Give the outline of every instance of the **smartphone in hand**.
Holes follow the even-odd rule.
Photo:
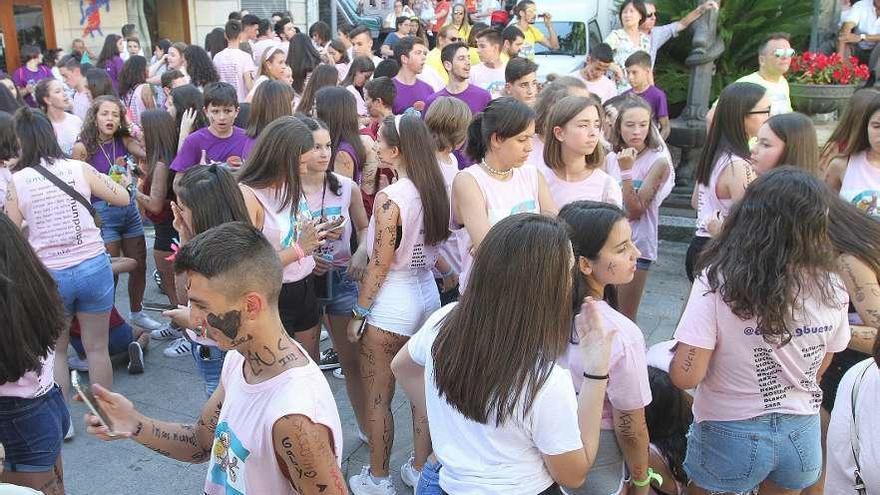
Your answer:
[[[117,436],[113,431],[113,427],[112,423],[104,412],[100,408],[97,401],[88,384],[82,383],[79,377],[79,372],[75,370],[71,370],[71,385],[77,392],[83,401],[92,413],[99,418],[102,423],[109,429],[108,436]]]

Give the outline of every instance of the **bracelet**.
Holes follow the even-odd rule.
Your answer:
[[[302,248],[298,243],[294,243],[291,247],[294,251],[294,252],[298,257],[298,259],[302,259],[305,258],[305,254],[303,249]]]
[[[633,485],[637,487],[644,487],[648,485],[653,481],[656,481],[659,485],[663,485],[663,477],[659,474],[654,472],[652,468],[648,468],[647,475],[645,479],[640,481],[633,479],[630,480]]]
[[[583,372],[583,377],[588,379],[595,380],[606,380],[609,378],[609,374],[599,375],[594,375]]]
[[[632,181],[633,179],[632,175],[632,171],[621,171],[620,175],[622,181]]]
[[[353,308],[352,313],[358,318],[362,319],[369,315],[371,310],[369,308],[365,308],[356,303]]]
[[[454,268],[452,268],[450,267],[449,271],[440,274],[441,278],[444,279],[445,279],[453,275],[455,272]]]

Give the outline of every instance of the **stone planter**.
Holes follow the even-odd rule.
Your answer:
[[[858,87],[857,85],[825,85],[794,83],[789,83],[792,106],[797,111],[809,115],[836,112],[840,115],[846,107],[850,98]]]

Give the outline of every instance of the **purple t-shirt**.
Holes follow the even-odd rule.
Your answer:
[[[446,96],[457,98],[467,104],[473,115],[482,112],[491,100],[491,94],[486,90],[472,84],[469,84],[465,90],[457,94],[450,94],[446,87],[430,95],[425,102],[425,109],[422,116],[426,115],[429,107],[437,98]]]
[[[416,105],[420,102],[423,104],[434,92],[433,88],[428,84],[421,80],[416,80],[415,84],[411,85],[407,85],[403,83],[396,77],[392,79],[397,92],[392,110],[395,115],[402,114],[407,108],[414,107],[421,112],[424,110],[423,105]]]
[[[47,66],[40,64],[36,71],[29,70],[26,65],[19,67],[13,74],[12,79],[15,85],[20,88],[24,88],[29,85],[34,86],[41,80],[54,77],[51,71]],[[24,101],[31,107],[38,107],[32,93],[24,96]]]
[[[107,62],[105,68],[112,82],[114,90],[118,91],[119,76],[121,72],[124,65],[124,62],[121,57],[122,56],[116,55]]]
[[[206,151],[206,157],[209,162],[226,162],[231,157],[235,157],[240,160],[245,153],[246,148],[249,138],[242,129],[234,126],[232,135],[226,138],[220,138],[216,136],[206,127],[194,132],[188,136],[170,167],[175,172],[182,173],[200,163],[202,151]]]
[[[658,122],[660,118],[668,117],[667,97],[665,93],[654,85],[650,85],[643,93],[636,93],[631,89],[625,93],[634,93],[646,100],[650,105],[652,109],[653,119]]]

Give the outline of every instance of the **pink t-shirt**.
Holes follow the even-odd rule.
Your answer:
[[[593,170],[592,174],[585,179],[575,182],[564,181],[551,168],[543,168],[542,171],[545,177],[550,193],[559,209],[570,203],[581,200],[589,200],[607,203],[622,207],[622,192],[620,184],[604,171],[598,168]]]
[[[737,421],[774,413],[806,415],[817,414],[822,400],[822,392],[816,381],[816,375],[826,354],[839,352],[847,347],[851,335],[847,312],[849,299],[842,282],[836,276],[834,282],[835,301],[823,301],[810,294],[815,289],[805,288],[789,325],[793,337],[787,345],[780,347],[765,342],[755,319],[743,320],[736,316],[722,299],[720,292],[710,292],[704,273],[695,281],[686,307],[674,335],[677,341],[700,348],[713,350],[706,375],[696,390],[693,407],[695,421]]]
[[[707,227],[709,220],[716,218],[716,212],[720,212],[722,219],[728,215],[733,203],[733,199],[722,199],[717,197],[717,185],[722,172],[731,164],[734,159],[740,159],[728,153],[722,153],[715,161],[708,185],[698,184],[698,199],[696,231],[694,235],[702,237],[711,237]]]
[[[0,382],[0,397],[15,397],[27,399],[39,397],[51,390],[54,384],[54,350],[49,350],[46,358],[41,360],[41,369],[39,373],[32,371],[28,371],[18,380],[14,382]]]
[[[580,70],[568,74],[571,76],[577,78],[585,83],[589,92],[598,96],[603,103],[612,98],[618,95],[617,87],[615,83],[605,75],[596,80],[592,81],[585,78]]]
[[[616,330],[609,358],[609,376],[603,408],[601,429],[613,430],[613,410],[628,411],[640,409],[651,403],[652,399],[647,370],[645,342],[642,332],[637,325],[628,318],[615,310],[604,301],[599,301],[598,306],[604,324],[608,328]],[[584,368],[578,344],[571,344],[566,355],[560,364],[570,371],[576,394],[584,381]]]
[[[352,180],[339,174],[333,173],[340,184],[340,195],[335,194],[328,186],[323,190],[311,195],[306,195],[312,218],[319,219],[323,222],[334,220],[341,217],[347,219],[343,229],[342,236],[337,240],[329,240],[314,253],[318,255],[327,255],[332,256],[333,267],[346,267],[351,257],[351,247],[350,240],[353,233],[351,214],[350,210],[352,190],[356,186]]]
[[[657,259],[658,249],[659,217],[659,206],[671,192],[675,182],[674,172],[671,158],[665,145],[657,150],[645,149],[637,158],[632,168],[633,186],[637,192],[656,161],[661,158],[666,160],[668,171],[667,180],[661,185],[648,209],[637,220],[630,220],[632,231],[633,242],[641,252],[641,258],[653,261]],[[616,153],[610,153],[606,160],[606,172],[621,183],[621,176]]]
[[[40,260],[51,270],[62,270],[79,264],[106,252],[100,230],[86,208],[32,168],[29,167],[12,174],[18,198],[18,206],[28,226],[28,240]],[[91,196],[91,189],[84,175],[85,163],[70,159],[57,159],[52,164],[42,161],[43,167],[71,186],[86,198]]]
[[[465,236],[467,232],[463,229],[452,229],[448,238],[440,246],[440,252],[446,261],[454,268],[457,273],[461,273],[461,248],[463,232]],[[455,155],[451,153],[444,157],[438,157],[438,163],[444,179],[447,195],[450,199],[450,219],[452,219],[452,184],[456,175],[459,174],[458,161]],[[439,277],[440,273],[435,270],[435,276]]]
[[[262,232],[276,250],[291,248],[299,239],[301,222],[311,220],[311,213],[307,202],[301,197],[297,203],[292,203],[285,208],[281,208],[281,202],[275,193],[280,194],[276,188],[260,189],[255,189],[240,183],[241,188],[246,188],[253,192],[263,208],[264,216]],[[315,262],[313,256],[307,256],[299,260],[294,261],[284,267],[283,276],[283,282],[288,283],[300,281],[307,277],[315,269]]]
[[[460,171],[473,177],[482,193],[485,202],[487,218],[490,226],[494,225],[506,217],[519,213],[540,213],[540,206],[538,196],[539,182],[537,169],[530,166],[524,166],[513,168],[510,178],[501,180],[489,175],[481,165],[475,165]],[[462,228],[463,232],[460,244],[462,255],[462,269],[459,281],[461,294],[465,290],[473,259],[470,253],[471,241],[466,229]]]
[[[399,245],[396,250],[389,271],[416,271],[431,270],[436,263],[440,247],[426,244],[424,238],[425,230],[423,209],[419,193],[412,181],[405,176],[380,191],[398,206],[402,231]],[[376,229],[376,214],[370,220],[367,236],[367,254],[372,259]]]
[[[251,55],[237,48],[226,48],[215,55],[213,61],[218,73],[220,81],[226,82],[234,87],[237,93],[239,102],[245,102],[248,94],[248,90],[244,82],[244,74],[249,73],[253,76],[257,70]]]
[[[528,157],[525,162],[526,165],[530,165],[540,171],[548,168],[544,160],[544,143],[536,133],[532,139],[532,149]]]
[[[301,415],[328,429],[331,433],[337,466],[341,461],[343,438],[341,424],[334,398],[325,378],[313,361],[304,366],[290,369],[261,383],[251,385],[245,381],[243,370],[245,359],[238,351],[231,351],[226,354],[220,379],[225,395],[214,437],[204,488],[205,495],[246,494],[297,495],[280,468],[273,442],[273,427],[278,420],[288,415]],[[299,345],[294,342],[287,346]]]
[[[481,63],[471,67],[469,79],[470,83],[488,91],[493,99],[503,96],[506,84],[505,75],[506,64],[500,64],[500,66],[495,68],[491,68]]]

